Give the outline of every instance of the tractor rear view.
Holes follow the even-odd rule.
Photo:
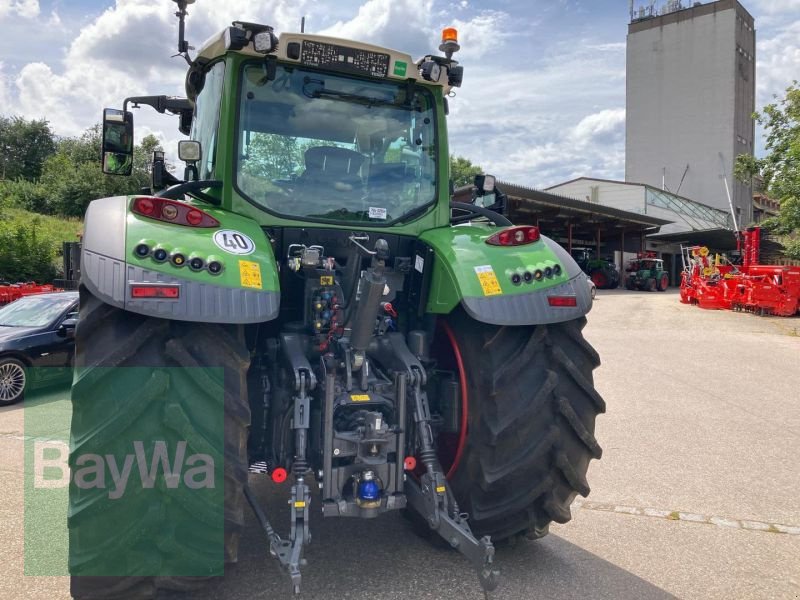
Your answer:
[[[602,452],[594,436],[595,416],[605,410],[591,374],[601,361],[581,333],[592,302],[582,271],[565,250],[531,226],[513,226],[504,215],[482,205],[450,202],[446,118],[450,90],[461,85],[464,69],[453,57],[459,47],[455,30],[445,29],[439,52],[416,60],[396,50],[304,33],[275,34],[270,26],[236,22],[209,40],[192,59],[182,33],[187,1],[177,0],[181,27],[179,50],[187,61],[186,98],[134,97],[104,115],[103,165],[108,173],[130,173],[134,121],[127,105],[147,105],[177,115],[188,137],[178,150],[187,167],[181,180],[166,171],[156,156],[151,193],[95,200],[87,210],[82,260],[81,308],[73,389],[72,464],[79,469],[84,456],[105,456],[131,437],[148,466],[182,448],[196,478],[148,485],[112,500],[79,482],[70,486],[70,567],[75,598],[149,598],[161,589],[190,590],[221,570],[196,567],[218,556],[235,563],[246,503],[250,505],[294,593],[300,590],[305,549],[312,540],[309,516],[315,509],[328,518],[370,518],[403,509],[466,557],[485,591],[497,585],[494,541],[545,536],[550,522],[567,523],[575,495],[588,495],[587,467]],[[248,486],[248,473],[273,479],[290,503],[289,519],[278,523]],[[217,467],[224,480],[224,495],[216,505],[191,493]],[[217,456],[225,463],[202,470],[199,456]],[[175,567],[180,557],[192,558],[191,570]]]
[[[597,257],[593,248],[572,248],[571,253],[572,257],[593,282],[598,289],[615,289],[619,286],[620,276],[616,266],[611,260],[605,258]]]
[[[629,290],[656,291],[665,291],[669,286],[669,274],[665,271],[662,259],[656,258],[655,253],[642,253],[635,259],[630,262],[626,270],[625,288]]]

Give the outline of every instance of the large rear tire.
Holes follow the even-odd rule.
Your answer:
[[[72,425],[73,455],[79,454],[82,447],[97,448],[96,436],[129,436],[134,424],[137,437],[143,433],[155,440],[177,435],[203,436],[214,427],[224,427],[224,562],[235,562],[244,515],[243,487],[247,480],[247,430],[251,419],[245,380],[250,358],[239,327],[170,321],[130,313],[103,303],[81,286],[79,323],[76,333],[76,375],[72,390],[73,418]],[[205,532],[180,530],[171,522],[158,523],[148,512],[146,525],[107,502],[101,504],[103,510],[91,510],[96,501],[102,502],[104,496],[70,486],[70,567],[73,572],[102,555],[126,555],[126,571],[147,574],[159,560],[168,560],[182,552],[195,556]],[[200,587],[208,577],[96,576],[72,576],[71,595],[81,600],[153,598],[159,589],[187,591]],[[98,406],[97,398],[107,398],[100,388],[110,385],[122,395],[113,407]],[[209,374],[204,380],[197,371],[162,367],[221,367],[224,381]],[[107,369],[111,367],[152,367],[152,377],[142,382],[143,369]],[[224,424],[211,422],[217,414],[221,419],[224,409]],[[208,551],[216,547],[219,537],[209,541]],[[165,503],[175,507],[174,499],[164,497]],[[140,527],[138,534],[125,535]]]
[[[605,403],[594,387],[592,372],[600,363],[599,357],[582,336],[585,318],[553,325],[499,327],[476,322],[459,310],[446,318],[446,326],[452,333],[456,352],[460,354],[467,385],[468,427],[460,457],[449,479],[461,509],[469,514],[471,527],[478,536],[491,535],[494,541],[522,536],[539,538],[547,533],[550,522],[565,523],[571,519],[570,505],[577,494],[588,496],[590,489],[585,477],[590,460],[601,456],[602,451],[593,434],[596,415],[605,411]]]

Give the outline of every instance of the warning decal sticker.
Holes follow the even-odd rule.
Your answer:
[[[240,280],[242,287],[258,289],[262,289],[262,281],[260,267],[258,263],[250,261],[239,260]]]
[[[491,265],[485,265],[483,266],[477,266],[474,268],[480,283],[484,296],[489,296],[500,295],[503,293],[501,287],[494,271]]]

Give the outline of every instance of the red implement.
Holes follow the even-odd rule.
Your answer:
[[[62,291],[49,284],[45,285],[39,285],[34,282],[26,282],[28,283],[5,284],[0,284],[0,305],[4,305],[14,301],[24,296]]]
[[[763,315],[792,316],[800,312],[800,266],[759,265],[760,258],[761,231],[757,227],[741,233],[742,243],[742,265],[723,264],[719,257],[712,259],[706,247],[684,248],[684,269],[681,280],[680,293],[681,302],[696,305],[702,308],[743,311]]]

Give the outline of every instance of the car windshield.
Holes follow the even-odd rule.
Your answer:
[[[42,295],[24,297],[0,309],[0,326],[11,327],[42,327],[48,325],[56,319],[75,302],[75,298],[61,296],[55,297]]]
[[[241,90],[236,181],[239,191],[255,203],[278,215],[333,221],[385,224],[421,210],[435,200],[436,170],[436,141],[433,96],[419,86],[386,82],[373,82],[279,66],[273,79],[263,63],[244,65]]]

